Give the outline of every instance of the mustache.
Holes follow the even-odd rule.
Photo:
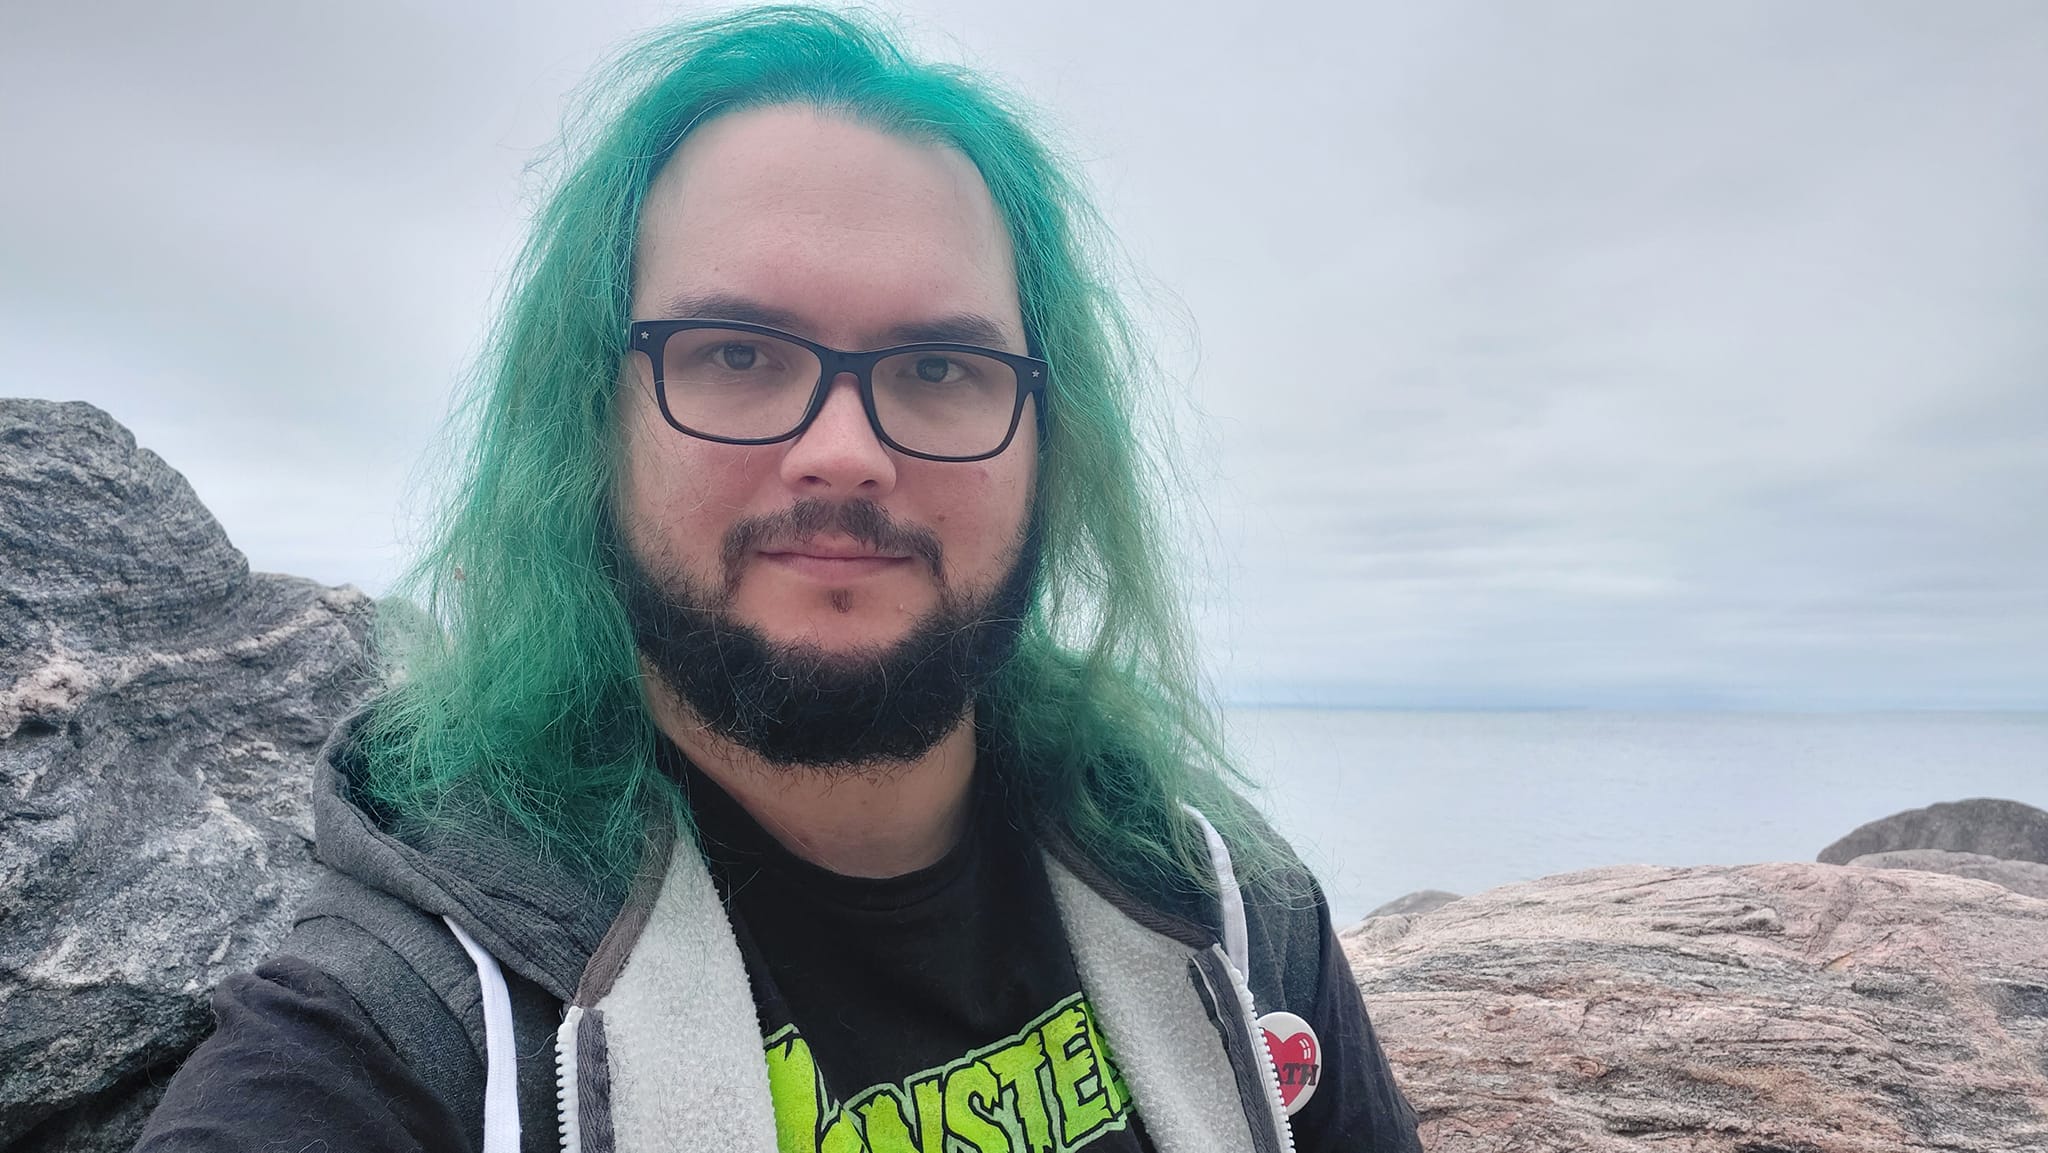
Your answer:
[[[923,561],[935,577],[942,578],[943,548],[934,532],[924,528],[899,524],[884,508],[868,499],[839,502],[806,497],[781,512],[741,519],[728,530],[722,544],[721,556],[728,592],[737,582],[739,571],[747,555],[766,545],[800,542],[827,532],[837,532],[879,552],[907,554]]]

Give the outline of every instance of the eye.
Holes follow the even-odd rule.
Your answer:
[[[758,350],[749,345],[734,342],[724,344],[717,349],[714,355],[718,363],[729,370],[742,371],[753,368],[758,358]]]
[[[941,356],[925,356],[917,359],[914,368],[915,375],[922,381],[928,383],[945,383],[952,379],[956,379],[957,364],[948,358]]]

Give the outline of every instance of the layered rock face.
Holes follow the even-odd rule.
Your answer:
[[[2048,1150],[2048,903],[1981,881],[1915,871],[1776,864],[1678,869],[1630,866],[1573,873],[1469,896],[1427,915],[1376,917],[1346,934],[1345,946],[1401,1082],[1423,1118],[1424,1145],[1434,1153],[1610,1153],[1647,1149],[1691,1153],[1883,1153]]]
[[[279,940],[312,869],[309,783],[313,756],[336,720],[369,690],[371,604],[359,593],[282,575],[254,574],[182,478],[105,414],[87,405],[0,399],[0,1150],[127,1149],[174,1063],[212,1027],[206,997],[221,977],[248,969]]]

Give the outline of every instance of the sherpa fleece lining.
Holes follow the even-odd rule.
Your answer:
[[[609,1080],[612,1147],[630,1153],[674,1148],[687,1137],[688,1148],[746,1153],[776,1153],[777,1137],[761,1029],[742,954],[701,855],[687,842],[677,845],[642,929],[596,1009],[584,1015],[580,1030],[601,1029]],[[590,1116],[583,1116],[584,1153],[592,1153]]]
[[[1046,865],[1084,990],[1150,1140],[1161,1153],[1237,1153],[1256,1148],[1218,1028],[1190,979],[1191,947],[1136,923],[1049,854]]]
[[[586,973],[585,989],[610,986],[559,1039],[578,1053],[563,1065],[574,1100],[564,1097],[562,1122],[578,1131],[581,1153],[639,1153],[673,1147],[678,1135],[689,1134],[692,1147],[742,1153],[775,1153],[778,1140],[758,1018],[738,944],[700,854],[685,842],[674,852],[636,939],[609,940],[592,963],[611,972]],[[1194,947],[1139,924],[1049,854],[1046,868],[1083,987],[1151,1142],[1162,1153],[1236,1153],[1261,1147],[1250,1130],[1238,1082],[1211,1010],[1191,981]],[[593,1061],[610,1073],[601,1085]],[[610,1125],[591,1124],[607,1111]]]

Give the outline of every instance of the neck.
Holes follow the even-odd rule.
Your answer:
[[[840,875],[877,878],[901,875],[934,864],[960,841],[968,821],[977,736],[971,710],[947,736],[920,758],[853,771],[774,765],[710,731],[651,671],[643,678],[656,725],[696,766],[735,799],[784,848],[804,860]]]

